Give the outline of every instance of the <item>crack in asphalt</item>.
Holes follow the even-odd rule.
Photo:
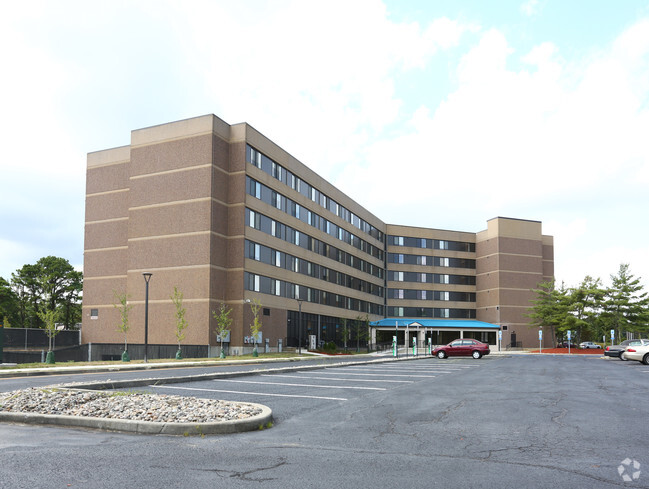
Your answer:
[[[226,469],[208,469],[200,468],[196,470],[207,472],[213,472],[223,478],[239,479],[240,480],[256,482],[261,482],[277,480],[277,477],[250,477],[250,475],[275,469],[288,464],[287,463],[286,458],[282,457],[279,462],[273,465],[265,467],[261,467],[246,471],[234,471]]]
[[[353,454],[360,454],[390,456],[394,457],[403,456],[425,460],[430,463],[434,457],[445,459],[456,460],[462,462],[481,462],[493,464],[545,469],[562,473],[574,475],[615,486],[622,487],[629,487],[629,485],[622,480],[608,479],[586,472],[539,463],[531,463],[492,459],[488,457],[474,457],[467,455],[454,455],[427,453],[425,454],[363,449],[357,449],[342,447],[312,446],[300,444],[292,446],[282,445],[275,445],[264,447],[267,449],[300,449],[305,450],[343,452]],[[639,485],[635,482],[633,488],[649,489],[649,485]],[[611,467],[611,471],[617,476],[617,472],[616,467]],[[531,445],[530,447],[513,447],[513,449],[520,448],[524,448],[528,449],[535,446]],[[505,451],[506,449],[501,450],[492,450],[489,452]]]

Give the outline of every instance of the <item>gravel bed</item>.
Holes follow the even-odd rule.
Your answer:
[[[250,404],[170,395],[160,395],[131,392],[109,392],[56,388],[32,388],[0,394],[0,411],[105,418],[171,423],[208,423],[244,419],[260,414],[262,409]]]

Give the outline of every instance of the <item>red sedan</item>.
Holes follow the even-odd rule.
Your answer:
[[[439,358],[442,359],[452,356],[471,356],[476,359],[478,359],[490,353],[489,345],[473,339],[457,339],[446,345],[435,348],[432,353]]]

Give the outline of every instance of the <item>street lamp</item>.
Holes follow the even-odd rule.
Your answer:
[[[301,355],[301,329],[302,325],[301,316],[301,308],[303,300],[302,299],[298,299],[296,298],[299,307],[298,324],[298,354]]]
[[[142,272],[145,282],[145,320],[144,343],[144,363],[147,363],[148,359],[148,313],[149,289],[149,282],[151,278],[152,274],[151,272]]]

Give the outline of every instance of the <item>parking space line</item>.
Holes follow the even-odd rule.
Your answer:
[[[435,375],[417,375],[395,374],[388,374],[376,373],[372,374],[368,373],[351,373],[345,372],[345,375],[360,376],[372,376],[377,377],[375,376],[388,377],[397,377],[420,378],[435,378]],[[330,372],[322,372],[324,375]],[[335,374],[335,372],[331,372],[331,374]]]
[[[400,380],[387,380],[365,379],[351,379],[328,377],[300,376],[298,375],[271,374],[262,374],[261,377],[271,377],[294,378],[322,380],[350,381],[353,382],[372,382],[395,383],[414,383],[414,381]]]
[[[250,381],[226,379],[212,379],[211,382],[220,382],[237,383],[252,384],[275,385],[281,386],[302,387],[320,388],[341,389],[371,390],[376,390],[383,391],[387,390],[386,388],[372,387],[348,386],[315,385],[309,384],[298,384],[286,383],[272,382]]]
[[[215,389],[193,388],[182,387],[167,385],[150,385],[149,387],[153,388],[187,390],[192,391],[215,392],[221,393],[242,394],[256,396],[265,396],[280,397],[299,398],[328,400],[347,401],[347,398],[329,397],[318,396],[302,395],[278,394],[274,393],[267,393],[253,392],[239,391]]]
[[[418,373],[427,372],[442,372],[447,373],[461,371],[460,369],[446,368],[441,367],[433,369],[417,369],[399,368],[395,368],[385,369],[393,372],[414,372]],[[358,368],[354,368],[354,370],[369,371],[383,371],[384,369],[376,368],[364,368],[360,367]]]

